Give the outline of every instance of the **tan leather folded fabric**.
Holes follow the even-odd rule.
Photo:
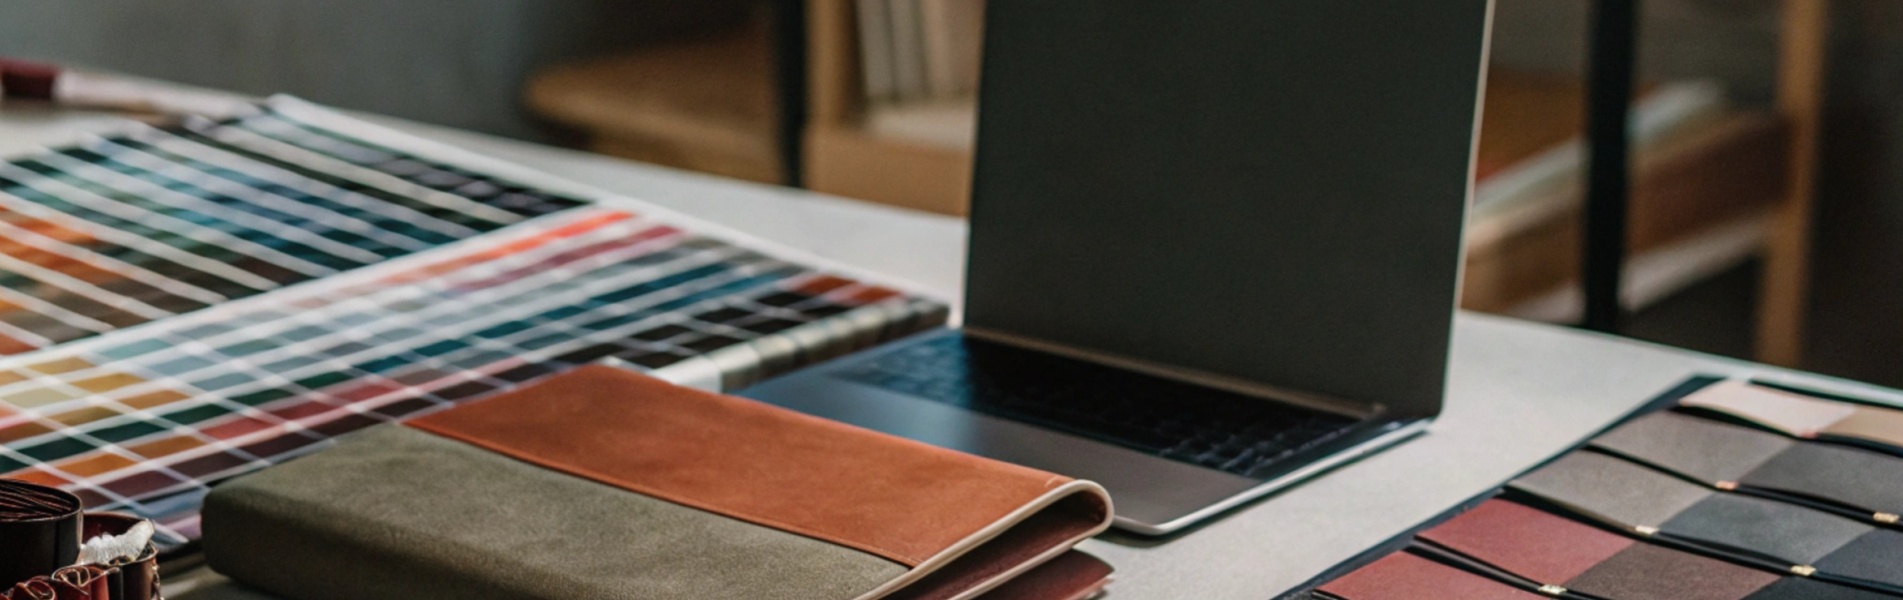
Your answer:
[[[329,450],[219,486],[206,501],[204,549],[215,570],[291,598],[378,597],[439,598],[656,598],[759,597],[926,600],[1087,596],[1108,581],[1110,567],[1070,548],[1110,525],[1110,499],[1092,483],[958,453],[745,400],[699,392],[609,367],[587,367],[523,389],[396,426],[369,429]],[[287,570],[285,559],[315,567]]]
[[[1737,380],[1730,380],[1711,385],[1681,400],[1681,406],[1719,412],[1801,439],[1840,438],[1880,444],[1903,450],[1903,409],[1890,409],[1828,400],[1784,391]]]

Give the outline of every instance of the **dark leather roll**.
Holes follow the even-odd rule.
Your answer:
[[[89,590],[48,576],[42,575],[14,585],[4,591],[5,600],[99,600]]]
[[[39,576],[48,575],[61,568],[71,565],[77,560],[80,546],[82,503],[75,495],[56,489],[15,480],[0,480],[0,586],[8,586]]]
[[[159,578],[157,560],[158,553],[155,547],[148,547],[139,559],[130,563],[114,565],[112,598],[119,600],[153,600],[158,598]],[[90,539],[102,535],[122,535],[144,519],[129,515],[117,513],[97,512],[84,514],[82,539]]]

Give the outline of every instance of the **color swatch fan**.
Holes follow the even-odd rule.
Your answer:
[[[334,436],[484,396],[584,364],[604,361],[697,387],[725,389],[942,323],[946,307],[742,238],[715,228],[619,197],[597,205],[606,195],[370,125],[281,97],[248,116],[162,128],[129,123],[119,130],[0,162],[0,354],[0,434],[0,475],[61,487],[82,496],[89,509],[125,511],[156,520],[162,548],[174,549],[198,537],[197,512],[209,484],[326,447]]]

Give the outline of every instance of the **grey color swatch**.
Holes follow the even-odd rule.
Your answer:
[[[1661,525],[1665,532],[1697,540],[1707,541],[1781,558],[1795,565],[1812,565],[1870,531],[1872,527],[1838,516],[1780,502],[1732,494],[1714,494]]]
[[[1903,587],[1903,533],[1879,529],[1863,535],[1819,561],[1815,565],[1821,572],[1879,582]]]
[[[854,597],[906,572],[904,566],[864,552],[716,515],[523,463],[483,449],[390,424],[356,433],[332,449],[220,485],[209,495],[204,512],[205,551],[212,568],[235,579],[296,600],[389,598],[461,600],[499,598],[637,599]]]
[[[1635,544],[1565,583],[1568,588],[1602,597],[1623,600],[1737,600],[1777,581],[1778,576],[1648,544]]]
[[[1853,588],[1797,577],[1787,577],[1745,598],[1744,600],[1893,600],[1895,596]]]
[[[1903,514],[1903,460],[1869,451],[1815,443],[1798,443],[1743,477],[1742,482],[1756,487],[1797,492],[1850,504],[1876,512]]]
[[[1594,446],[1668,469],[1707,482],[1738,481],[1753,470],[1799,442],[1774,434],[1672,412],[1660,412],[1639,418],[1594,439]]]
[[[1542,468],[1513,481],[1510,487],[1628,526],[1658,526],[1716,492],[1608,455],[1589,452],[1573,452]]]

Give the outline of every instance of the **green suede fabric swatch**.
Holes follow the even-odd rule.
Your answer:
[[[332,449],[220,485],[208,496],[204,510],[204,549],[212,568],[237,580],[294,600],[401,598],[408,600],[545,599],[853,598],[908,571],[905,566],[868,553],[736,520],[530,465],[477,447],[391,424],[354,434]]]

